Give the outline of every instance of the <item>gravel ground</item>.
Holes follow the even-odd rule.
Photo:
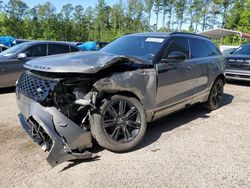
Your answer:
[[[99,149],[99,158],[95,160],[84,161],[66,162],[54,168],[50,167],[44,158],[45,156],[44,152],[28,138],[20,127],[17,117],[18,112],[15,101],[15,95],[11,89],[0,90],[0,175],[0,187],[7,187],[107,187],[209,187],[250,187],[250,87],[250,83],[236,83],[226,84],[223,105],[219,110],[209,113],[198,105],[160,120],[149,125],[146,136],[140,146],[133,152],[122,154],[117,154],[104,150]]]

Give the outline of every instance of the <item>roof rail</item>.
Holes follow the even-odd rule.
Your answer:
[[[209,37],[202,35],[194,33],[182,32],[171,32],[170,35],[177,34],[184,34],[198,36],[203,37],[209,39],[211,39]]]

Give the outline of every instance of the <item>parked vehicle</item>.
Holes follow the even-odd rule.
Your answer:
[[[250,81],[250,43],[242,45],[240,47],[231,53],[231,55],[228,55],[225,59],[225,69],[226,77],[227,79],[236,80],[241,80]]]
[[[0,44],[0,52],[7,50],[9,47],[6,46],[2,44]]]
[[[204,103],[209,110],[215,110],[220,106],[225,80],[223,58],[218,48],[207,38],[198,35],[173,32],[175,33],[140,33],[123,36],[96,52],[83,52],[42,58],[27,62],[24,66],[29,70],[22,74],[16,86],[17,102],[20,110],[19,119],[23,127],[33,140],[40,144],[44,150],[49,151],[47,159],[50,165],[54,166],[66,160],[91,157],[92,137],[103,147],[114,152],[127,152],[136,147],[142,140],[146,131],[147,123],[197,103]]]
[[[14,46],[0,53],[0,72],[1,70],[0,79],[0,88],[7,87],[15,86],[16,81],[24,70],[23,64],[26,62],[35,58],[44,56],[64,53],[75,52],[80,50],[76,47],[70,44],[66,43],[54,42],[38,41],[34,41],[32,42],[25,42]]]

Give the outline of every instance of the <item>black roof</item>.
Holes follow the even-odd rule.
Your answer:
[[[192,36],[204,38],[209,39],[208,37],[201,35],[193,33],[183,32],[145,32],[143,33],[139,33],[127,34],[130,36],[142,36],[157,37],[166,37],[176,35]]]
[[[68,45],[75,46],[74,43],[70,42],[63,42],[59,41],[61,42],[57,41],[26,41],[28,42],[23,42],[28,45],[39,44],[63,44]]]

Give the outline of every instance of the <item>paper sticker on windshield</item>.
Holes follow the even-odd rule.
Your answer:
[[[161,43],[165,40],[162,38],[148,38],[147,37],[146,42],[154,42]]]

